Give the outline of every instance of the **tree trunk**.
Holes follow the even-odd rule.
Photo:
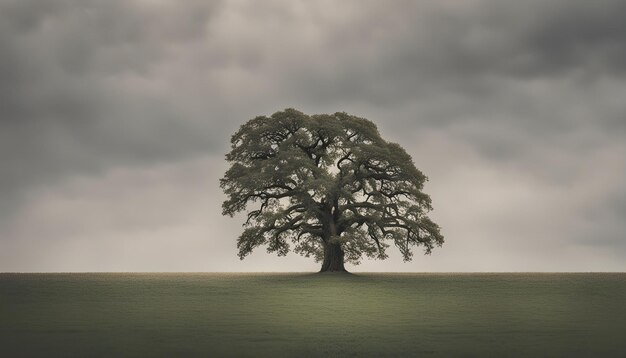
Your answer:
[[[344,253],[341,244],[332,243],[328,243],[325,247],[324,252],[324,260],[320,272],[347,272],[344,266]]]

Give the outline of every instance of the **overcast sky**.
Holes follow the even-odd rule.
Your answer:
[[[403,145],[430,180],[424,190],[434,199],[432,217],[440,226],[447,242],[428,256],[416,254],[413,262],[403,263],[395,249],[387,261],[366,261],[352,271],[626,271],[626,2],[622,0],[310,1],[61,1],[0,0],[0,271],[315,271],[319,264],[295,254],[280,258],[261,249],[242,262],[236,257],[236,241],[243,219],[220,216],[224,197],[218,186],[231,134],[246,120],[291,106],[309,114],[343,111],[373,120],[385,138]]]

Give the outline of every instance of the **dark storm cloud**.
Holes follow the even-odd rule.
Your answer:
[[[167,46],[181,46],[204,36],[204,27],[219,4],[187,3],[185,7],[162,6],[153,8],[144,4],[121,1],[102,2],[96,1],[15,1],[0,3],[0,112],[0,157],[3,167],[0,191],[9,200],[3,200],[4,215],[16,202],[16,197],[36,184],[47,183],[74,173],[100,173],[109,166],[144,164],[179,158],[194,152],[214,149],[217,141],[209,127],[217,120],[200,116],[189,108],[178,108],[170,93],[152,88],[154,71],[174,50]]]
[[[626,38],[626,26],[621,16],[626,10],[626,4],[622,1],[603,1],[591,2],[578,0],[565,3],[556,6],[549,2],[544,5],[546,11],[540,14],[542,20],[536,29],[523,39],[533,48],[538,63],[539,74],[547,72],[559,72],[586,65],[590,71],[606,72],[610,74],[623,76],[626,68],[626,49],[624,45]]]
[[[487,156],[504,161],[520,158],[527,143],[537,141],[545,143],[562,141],[561,137],[570,135],[572,128],[587,127],[589,137],[598,129],[604,135],[622,137],[626,128],[626,94],[623,90],[626,31],[621,16],[626,5],[618,1],[518,2],[474,1],[461,3],[447,2],[436,5],[417,2],[396,2],[389,4],[368,4],[340,21],[323,24],[331,30],[322,31],[322,45],[298,59],[298,66],[283,69],[289,75],[282,77],[292,92],[305,98],[303,102],[364,109],[390,122],[388,127],[400,133],[404,127],[453,127],[460,139],[471,142]],[[587,138],[600,141],[604,138]]]
[[[309,113],[349,112],[375,120],[385,136],[407,147],[419,165],[432,172],[434,201],[452,238],[475,229],[477,239],[492,245],[502,234],[501,229],[517,225],[521,213],[540,222],[536,225],[519,225],[520,234],[567,245],[591,245],[596,242],[624,253],[626,230],[621,220],[626,201],[623,190],[626,125],[626,24],[623,20],[626,2],[618,0],[499,1],[493,0],[443,1],[209,1],[0,1],[0,244],[21,236],[37,237],[37,231],[27,227],[30,219],[45,231],[99,233],[149,225],[150,221],[183,222],[186,202],[173,200],[172,215],[149,213],[142,220],[129,213],[143,210],[141,205],[175,189],[162,187],[159,174],[143,171],[170,165],[188,168],[198,157],[209,156],[210,171],[198,171],[196,185],[214,185],[223,168],[217,166],[234,129],[248,118],[292,106]],[[84,205],[102,216],[114,211],[128,213],[133,225],[117,214],[105,229],[98,222],[79,230],[44,219],[57,207],[66,215],[80,215],[82,206],[70,205],[63,195],[89,198],[99,205]],[[481,225],[478,217],[465,223],[454,210],[458,187],[473,188],[481,194],[465,209],[477,215],[488,212],[499,219]],[[116,190],[140,191],[141,200],[117,204],[126,208],[120,211],[102,195]],[[79,177],[100,179],[112,187],[69,189]],[[553,221],[545,221],[531,208],[543,199]],[[222,198],[214,191],[205,202],[188,205],[193,208],[217,204]],[[108,175],[125,167],[133,173],[108,181]],[[184,175],[170,175],[172,186],[184,185]],[[133,175],[144,178],[141,186],[132,180]],[[456,263],[454,253],[442,262]],[[186,190],[180,196],[193,200]],[[493,210],[504,205],[511,211]],[[233,237],[237,230],[225,229]]]
[[[491,76],[514,77],[557,76],[574,69],[595,70],[612,74],[621,73],[624,68],[624,43],[626,31],[621,15],[626,7],[621,1],[529,1],[525,2],[475,1],[456,3],[444,2],[444,6],[417,2],[395,2],[383,4],[371,3],[337,22],[329,24],[323,55],[342,62],[331,66],[315,57],[306,62],[321,73],[306,73],[311,79],[325,72],[342,84],[342,79],[360,80],[369,86],[348,86],[352,89],[365,89],[375,87],[368,80],[375,77],[383,81],[387,80],[407,85],[414,90],[422,88],[409,80],[417,79],[468,88],[463,80],[473,80],[479,83],[489,80]],[[401,100],[412,92],[401,91],[389,97]]]

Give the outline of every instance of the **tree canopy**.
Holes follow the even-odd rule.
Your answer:
[[[291,250],[322,262],[321,271],[345,271],[344,261],[357,265],[364,257],[387,259],[386,251],[392,242],[399,250],[406,262],[413,258],[413,248],[421,246],[428,255],[435,246],[441,246],[444,241],[439,226],[426,215],[432,209],[430,197],[422,191],[426,176],[416,168],[410,155],[399,145],[382,139],[376,125],[369,120],[343,113],[308,115],[294,109],[286,109],[269,116],[259,116],[242,125],[231,139],[231,150],[225,157],[231,165],[219,183],[227,196],[222,206],[224,215],[231,216],[247,209],[244,231],[236,242],[241,260],[257,247],[267,244],[267,251],[285,255]]]

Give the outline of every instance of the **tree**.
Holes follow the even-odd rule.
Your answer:
[[[269,116],[259,116],[242,125],[231,138],[231,150],[225,157],[231,165],[219,183],[228,198],[223,204],[223,214],[231,216],[246,209],[249,204],[256,204],[253,210],[248,211],[243,232],[237,242],[241,260],[259,246],[267,244],[267,251],[286,256],[293,244],[293,251],[322,262],[321,271],[345,271],[344,260],[357,265],[364,255],[371,258],[385,259],[389,242],[393,242],[407,262],[412,260],[412,247],[423,246],[426,254],[430,254],[435,245],[441,246],[444,240],[439,227],[425,214],[432,210],[430,197],[421,191],[427,177],[415,167],[409,154],[399,145],[382,139],[375,124],[368,120],[343,113],[307,115],[294,109],[287,109]]]

